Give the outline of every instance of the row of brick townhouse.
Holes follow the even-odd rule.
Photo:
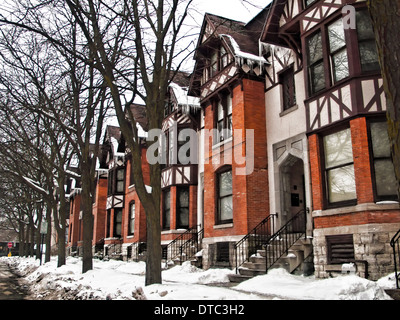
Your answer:
[[[386,106],[372,27],[365,1],[343,0],[275,0],[246,24],[210,14],[205,15],[194,58],[195,65],[191,78],[180,72],[170,85],[163,129],[167,141],[162,147],[167,157],[162,170],[162,197],[161,202],[162,244],[165,258],[187,259],[196,256],[204,268],[225,266],[237,269],[245,278],[264,271],[271,259],[269,255],[291,239],[291,243],[270,264],[290,265],[291,272],[312,262],[317,277],[328,277],[342,271],[342,264],[351,262],[359,275],[374,279],[393,271],[393,260],[390,240],[400,228],[400,212],[385,120]],[[102,248],[103,254],[134,258],[145,252],[146,234],[145,213],[136,194],[130,171],[131,161],[118,128],[108,126],[99,163],[96,201],[93,206],[95,225],[93,247]],[[68,246],[76,250],[80,242],[79,192],[78,188],[71,196],[70,232]],[[187,141],[173,143],[184,129],[195,131],[196,161],[183,164],[176,156]],[[143,106],[133,105],[142,128],[146,128]],[[143,160],[147,151],[143,147]]]

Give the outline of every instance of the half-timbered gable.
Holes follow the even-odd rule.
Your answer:
[[[334,260],[329,247],[334,239],[338,248],[343,239],[351,238],[354,249],[354,260],[362,260],[362,264],[356,262],[359,274],[375,279],[389,270],[381,256],[390,253],[383,249],[380,255],[374,254],[372,249],[375,244],[388,248],[387,243],[377,241],[373,244],[364,240],[371,237],[378,239],[390,238],[394,231],[398,230],[400,219],[397,203],[390,204],[385,201],[396,199],[393,167],[389,160],[387,129],[385,121],[386,104],[372,25],[365,1],[323,0],[275,0],[271,6],[272,13],[267,20],[261,39],[265,43],[289,49],[296,55],[293,64],[303,76],[303,86],[295,81],[295,104],[304,105],[303,125],[307,136],[312,202],[306,204],[312,208],[313,235],[315,240],[314,253],[317,276],[325,277],[341,269],[328,262]],[[279,163],[279,170],[275,174],[284,185],[283,191],[290,188],[291,168],[296,168],[295,150],[285,159],[285,155],[290,148],[297,145],[294,140],[287,140],[273,146],[275,161]],[[291,95],[290,84],[284,90],[283,85],[287,75],[281,77],[283,97]],[[271,87],[279,81],[267,75]],[[291,99],[286,97],[284,104],[291,103]],[[378,135],[382,144],[377,146]],[[347,257],[340,262],[351,261]],[[269,92],[267,87],[267,106]]]
[[[167,98],[165,106],[165,116],[162,127],[162,131],[165,139],[162,142],[163,159],[161,177],[162,197],[161,202],[162,244],[166,245],[188,229],[195,228],[197,224],[197,183],[198,161],[198,142],[197,131],[199,126],[200,112],[200,106],[199,99],[188,94],[190,79],[190,75],[183,72],[176,72],[168,88]]]

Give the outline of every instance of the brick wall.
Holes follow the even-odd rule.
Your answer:
[[[374,202],[374,197],[372,183],[370,162],[369,149],[366,118],[358,118],[351,121],[350,122],[353,152],[354,164],[355,178],[356,182],[357,200],[358,204],[365,203]]]
[[[363,260],[363,263],[356,263],[358,276],[365,276],[364,262],[368,264],[369,279],[376,280],[388,273],[393,271],[393,263],[391,257],[391,250],[389,242],[400,226],[400,210],[398,204],[375,204],[371,170],[367,123],[363,116],[350,121],[357,200],[357,204],[353,206],[341,207],[328,209],[325,205],[323,170],[323,154],[320,142],[321,137],[317,134],[310,135],[308,139],[309,143],[310,167],[312,185],[314,236],[313,242],[314,248],[314,261],[316,276],[321,278],[328,277],[341,273],[341,265],[328,265],[326,236],[353,234],[355,260]]]
[[[73,198],[72,203],[70,208],[69,225],[69,238],[68,247],[77,246],[77,244],[79,240],[79,218],[80,206],[81,196],[80,194],[76,194]]]
[[[94,223],[93,236],[93,245],[95,245],[101,240],[105,238],[106,211],[107,192],[108,180],[107,178],[100,178],[97,183],[96,194],[95,204],[93,206]]]
[[[309,143],[310,170],[311,178],[312,190],[313,206],[313,210],[322,210],[324,206],[324,196],[323,187],[322,170],[321,161],[323,161],[321,152],[320,147],[320,140],[318,134],[314,134],[309,137],[308,141]]]
[[[207,238],[216,238],[215,241],[245,235],[269,214],[268,174],[267,169],[267,146],[264,87],[263,83],[243,78],[242,83],[233,88],[232,115],[233,129],[243,129],[241,139],[235,138],[235,131],[232,141],[227,141],[218,147],[212,146],[211,139],[205,154],[206,163],[204,167],[204,205],[205,243],[211,243]],[[229,224],[220,226],[216,225],[217,213],[217,172],[228,164],[232,164],[233,220],[233,224]],[[254,129],[254,172],[249,175],[236,175],[236,169],[242,168],[246,165],[234,162],[224,163],[223,158],[232,159],[232,155],[237,152],[244,157],[246,150],[246,129]],[[214,122],[214,114],[216,108],[211,102],[205,108],[205,130],[213,130]],[[213,163],[209,155],[220,158],[219,163]],[[211,263],[205,260],[206,268]],[[205,256],[209,256],[206,251]]]

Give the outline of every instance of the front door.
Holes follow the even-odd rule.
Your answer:
[[[281,193],[281,227],[285,224],[298,213],[306,208],[305,197],[304,167],[304,164],[302,160],[296,157],[290,155],[282,165],[280,169],[281,185],[280,195]],[[304,228],[304,219],[294,222],[294,232],[299,231]]]

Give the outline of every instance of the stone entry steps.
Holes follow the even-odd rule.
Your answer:
[[[304,263],[305,259],[312,255],[313,248],[312,239],[308,238],[307,239],[301,238],[288,250],[287,254],[285,254],[274,263],[271,268],[285,268],[289,273],[293,273],[297,270],[304,272],[308,267],[304,268]],[[257,254],[250,257],[249,261],[244,263],[239,269],[239,274],[228,275],[231,282],[241,282],[249,279],[255,276],[266,274],[266,256],[265,250],[257,250]],[[280,245],[279,241],[283,241],[282,239],[280,240],[275,240],[270,244],[270,248],[267,250],[274,250],[274,246],[278,246]]]

